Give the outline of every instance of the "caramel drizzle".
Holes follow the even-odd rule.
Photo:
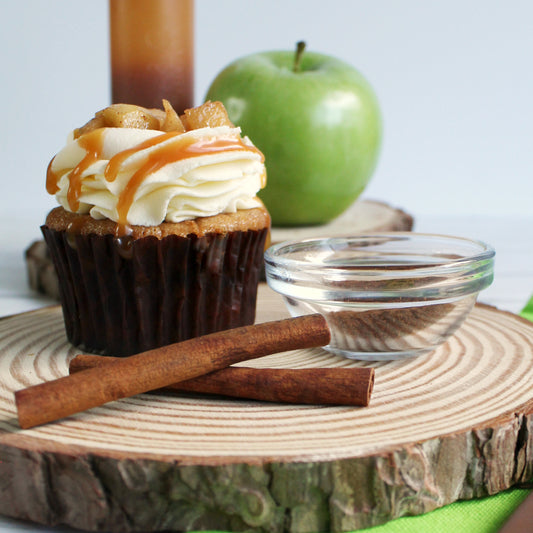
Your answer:
[[[239,137],[206,140],[184,139],[181,132],[168,132],[147,140],[132,148],[118,153],[109,160],[104,172],[105,179],[110,182],[115,181],[123,164],[129,157],[146,149],[156,147],[146,155],[145,160],[133,174],[121,193],[116,206],[119,226],[123,234],[127,228],[127,215],[135,197],[136,192],[147,177],[164,166],[182,160],[203,155],[231,151],[251,151],[261,155],[261,161],[264,162],[264,156],[256,147],[247,146]],[[82,185],[82,174],[88,167],[102,157],[103,145],[103,129],[98,129],[80,137],[78,141],[79,145],[86,150],[86,155],[70,173],[67,197],[69,206],[73,212],[78,211]],[[48,166],[46,185],[47,190],[51,195],[59,191],[58,182],[62,175],[69,170],[58,173],[51,170],[53,159]],[[174,142],[165,142],[174,138]],[[265,175],[262,180],[264,186]]]
[[[75,212],[79,209],[79,197],[81,196],[82,182],[82,175],[84,171],[101,157],[103,146],[103,137],[101,129],[97,129],[79,138],[78,141],[79,146],[85,149],[86,154],[80,162],[71,172],[69,178],[69,187],[67,193],[67,199],[71,210]],[[59,191],[58,182],[63,175],[68,172],[68,169],[60,172],[55,172],[51,169],[55,157],[50,163],[47,168],[46,189],[50,194],[54,194]]]

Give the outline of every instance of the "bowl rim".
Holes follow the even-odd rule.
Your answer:
[[[411,276],[416,273],[425,274],[444,268],[449,272],[456,268],[461,271],[470,264],[493,259],[496,252],[492,246],[481,240],[458,236],[444,234],[403,231],[390,232],[378,232],[354,234],[350,236],[325,236],[302,239],[286,240],[272,245],[264,252],[265,268],[281,268],[290,269],[298,267],[304,270],[312,271],[317,270],[354,270],[352,266],[341,263],[330,265],[321,261],[311,262],[279,255],[280,250],[293,246],[302,246],[329,241],[346,242],[376,238],[403,238],[409,240],[420,238],[431,239],[443,239],[447,241],[473,245],[478,248],[479,252],[466,256],[447,260],[443,258],[441,262],[431,264],[425,263],[410,263],[409,271]],[[357,269],[362,271],[366,270],[371,271],[386,270],[390,273],[395,271],[400,272],[405,272],[405,266],[391,264],[385,265],[364,265]]]

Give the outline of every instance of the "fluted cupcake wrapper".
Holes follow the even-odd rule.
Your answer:
[[[257,287],[262,266],[264,245],[268,229],[182,237],[173,235],[160,239],[149,237],[137,239],[117,238],[112,235],[84,235],[52,230],[44,225],[42,230],[59,278],[60,295],[67,336],[72,344],[90,352],[115,356],[125,356],[220,330],[252,324],[255,318]]]

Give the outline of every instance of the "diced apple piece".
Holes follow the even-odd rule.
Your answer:
[[[211,127],[228,126],[233,127],[233,125],[229,118],[224,105],[220,102],[211,102],[209,101],[197,107],[185,110],[186,121],[185,126],[187,130],[196,129],[207,127]]]
[[[113,104],[100,112],[103,116],[107,127],[131,128],[144,129],[159,129],[159,121],[148,110],[136,105],[124,104]]]
[[[185,128],[182,122],[176,112],[168,100],[163,99],[164,115],[164,119],[161,123],[160,128],[163,131],[168,132],[172,132],[174,131],[182,133],[185,132]]]

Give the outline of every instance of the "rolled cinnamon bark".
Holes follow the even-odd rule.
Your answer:
[[[323,346],[330,342],[330,331],[325,319],[319,313],[300,317],[236,328],[191,339],[113,361],[104,367],[97,367],[14,392],[20,428],[25,429],[59,419],[116,400],[160,388],[225,368],[235,363],[293,349]]]
[[[193,379],[169,385],[161,390],[176,392],[191,392],[220,395],[254,400],[301,404],[368,406],[374,383],[374,368],[308,368],[296,369],[274,368],[229,367]],[[81,354],[70,360],[69,373],[74,373],[91,368],[108,364],[113,358],[94,355]]]

